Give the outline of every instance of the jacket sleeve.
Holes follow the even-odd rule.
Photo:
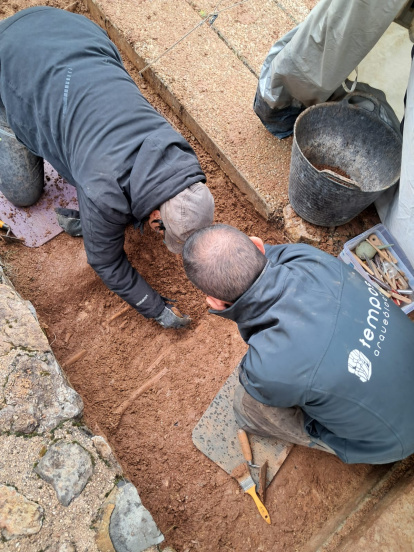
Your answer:
[[[89,265],[94,269],[109,289],[117,294],[146,318],[154,318],[161,313],[165,305],[161,297],[130,264],[124,250],[124,235],[126,224],[111,222],[105,219],[103,215],[78,187],[78,197],[84,244]]]

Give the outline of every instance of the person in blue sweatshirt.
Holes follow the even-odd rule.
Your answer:
[[[191,282],[205,293],[213,314],[235,321],[242,337],[250,347],[239,365],[239,384],[235,391],[234,408],[239,425],[249,432],[323,450],[336,455],[346,463],[384,464],[402,459],[414,452],[414,325],[401,309],[352,269],[337,258],[306,244],[265,245],[257,236],[250,238],[231,226],[218,224],[196,231],[186,241],[183,252],[184,267]]]
[[[118,51],[103,29],[85,17],[51,7],[40,6],[23,10],[0,22],[0,170],[0,191],[16,206],[29,206],[38,200],[43,190],[43,159],[47,160],[68,182],[76,187],[80,213],[60,212],[57,217],[62,227],[72,235],[82,235],[88,261],[107,286],[145,317],[154,319],[165,328],[181,328],[190,324],[190,318],[182,315],[157,293],[131,265],[124,250],[125,227],[132,223],[137,229],[147,221],[152,229],[162,233],[168,249],[174,253],[181,253],[185,239],[196,229],[212,223],[214,214],[214,200],[205,183],[206,179],[194,151],[188,143],[145,99],[125,69]]]

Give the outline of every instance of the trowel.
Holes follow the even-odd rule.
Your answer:
[[[1,220],[0,221],[0,229],[6,231],[6,233],[0,233],[0,237],[7,243],[23,243],[25,239],[16,237],[11,230],[10,226],[5,223]]]

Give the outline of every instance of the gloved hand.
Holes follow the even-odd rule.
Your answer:
[[[177,308],[166,305],[164,309],[159,316],[155,318],[158,323],[165,328],[171,328],[178,329],[183,328],[187,326],[191,323],[191,318],[186,315],[182,315]]]
[[[65,232],[74,237],[82,236],[82,230],[80,218],[79,211],[71,209],[61,208],[56,208],[55,211],[57,216],[58,224]]]

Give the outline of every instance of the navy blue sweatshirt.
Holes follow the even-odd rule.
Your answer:
[[[214,313],[237,322],[240,333],[250,347],[241,364],[240,381],[250,395],[258,401],[271,406],[282,407],[300,406],[305,414],[305,428],[310,435],[320,439],[330,446],[343,461],[349,463],[386,463],[402,459],[414,452],[414,326],[407,316],[391,301],[370,285],[356,272],[336,258],[303,243],[266,247],[267,266],[255,283],[228,309]]]
[[[5,107],[8,121],[17,138],[32,152],[46,159],[69,182],[77,188],[85,247],[88,261],[109,288],[147,317],[159,316],[164,307],[164,301],[131,266],[123,249],[125,227],[132,223],[138,226],[153,210],[192,184],[206,181],[193,149],[145,99],[123,66],[119,53],[104,31],[85,17],[50,7],[36,7],[21,11],[0,23],[0,96]]]

